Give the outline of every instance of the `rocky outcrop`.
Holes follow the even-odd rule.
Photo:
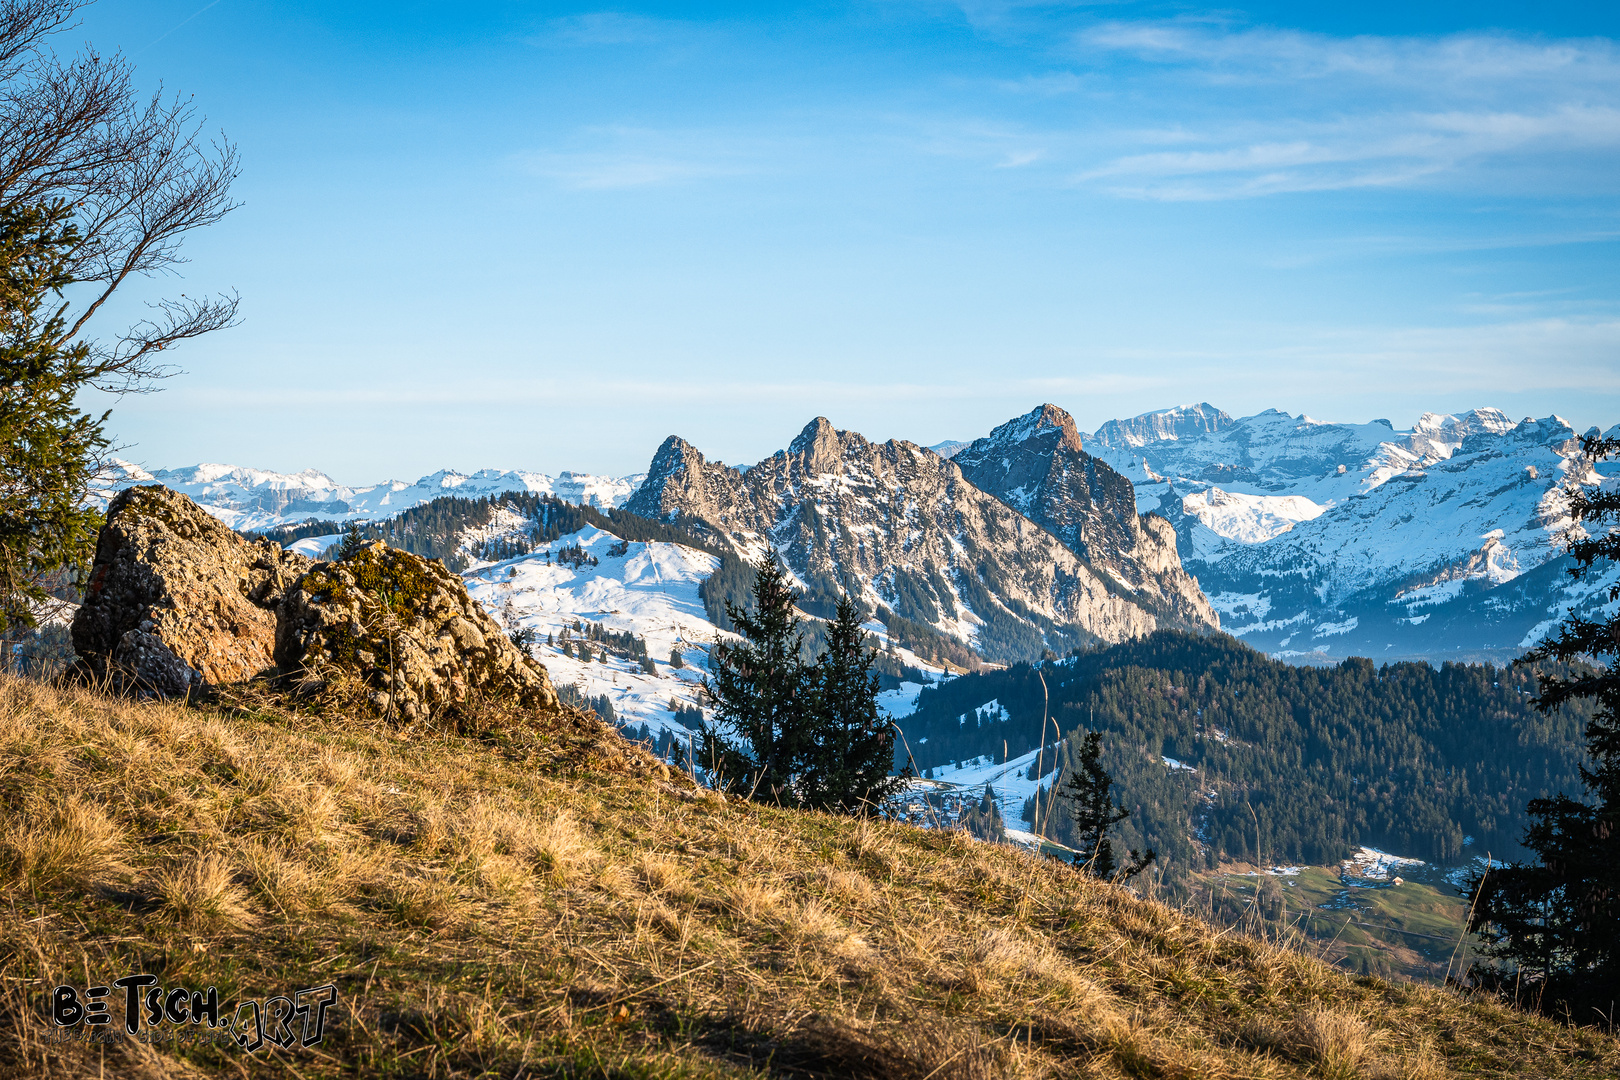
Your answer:
[[[997,497],[1056,536],[1085,563],[1127,588],[1138,603],[1167,622],[1197,629],[1219,626],[1219,619],[1199,587],[1181,565],[1174,526],[1157,515],[1139,516],[1132,482],[1086,451],[1071,415],[1054,405],[1047,404],[1000,426],[951,458],[966,478],[978,488]]]
[[[751,515],[741,498],[744,473],[719,462],[710,462],[693,446],[677,436],[670,436],[655,452],[646,480],[624,505],[624,509],[640,516],[667,522],[682,520],[704,532],[726,527],[720,523]]]
[[[159,696],[183,696],[273,672],[278,609],[286,589],[307,569],[310,561],[267,540],[251,543],[238,536],[185,497],[160,486],[128,488],[110,501],[84,600],[73,621],[72,634],[82,671],[95,678]]]
[[[504,698],[530,708],[554,709],[558,701],[544,669],[518,649],[442,564],[376,543],[339,562],[312,562],[267,540],[245,541],[184,496],[161,486],[128,488],[110,502],[85,598],[71,628],[82,674],[145,694],[170,697],[206,692],[261,676],[283,676],[305,691],[330,687],[358,689],[381,714],[413,722],[479,695]]]
[[[752,559],[772,543],[804,587],[806,610],[823,615],[845,583],[858,587],[862,599],[892,624],[891,615],[977,649],[985,658],[1001,661],[1038,657],[1047,648],[1061,653],[1081,644],[1118,641],[1154,630],[1158,620],[1116,582],[1096,572],[1050,533],[967,480],[957,465],[920,446],[899,440],[876,444],[817,417],[782,451],[744,471],[709,462],[686,442],[672,437],[657,451],[646,482],[626,508],[642,515],[702,524]]]
[[[423,719],[476,695],[509,698],[529,708],[553,709],[558,702],[545,669],[513,645],[492,618],[469,596],[461,580],[438,562],[376,542],[341,561],[316,563],[288,593],[281,607],[274,657],[283,673],[297,673],[306,687],[314,690],[337,681],[359,684],[379,713],[409,721]]]

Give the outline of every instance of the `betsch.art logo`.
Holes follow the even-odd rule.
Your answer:
[[[279,995],[260,1001],[250,999],[227,1003],[222,1011],[216,987],[195,991],[183,987],[163,988],[154,974],[126,975],[108,985],[79,989],[70,985],[57,986],[52,995],[52,1020],[64,1037],[106,1041],[116,1037],[108,1004],[115,991],[121,991],[124,999],[124,1031],[127,1036],[145,1041],[222,1041],[226,1037],[248,1053],[258,1050],[268,1043],[285,1049],[317,1046],[324,1038],[328,1009],[338,1000],[335,984],[298,990],[289,996]]]

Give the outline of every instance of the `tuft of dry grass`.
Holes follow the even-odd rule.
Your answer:
[[[256,690],[208,707],[133,702],[0,677],[0,1006],[0,1075],[52,1077],[213,1075],[331,1077],[863,1077],[886,1080],[1010,1080],[1028,1077],[1352,1077],[1429,1080],[1449,1075],[1594,1078],[1620,1075],[1620,1048],[1603,1032],[1571,1029],[1448,990],[1350,978],[1307,956],[1229,932],[1014,850],[983,845],[959,834],[740,803],[696,790],[585,717],[487,716],[463,729],[398,732],[376,723],[290,713]],[[49,987],[110,979],[153,963],[161,958],[164,985],[218,986],[222,999],[255,998],[331,981],[340,1001],[321,1047],[249,1054],[217,1044],[55,1042],[47,1002]]]
[[[247,894],[237,881],[235,872],[229,860],[221,854],[213,852],[198,852],[181,857],[157,867],[150,880],[150,886],[164,914],[188,929],[205,931],[218,929],[228,924],[246,926],[257,920],[246,904]]]
[[[1302,1012],[1293,1023],[1290,1042],[1304,1057],[1317,1063],[1323,1074],[1336,1079],[1348,1080],[1359,1075],[1362,1065],[1373,1056],[1377,1036],[1367,1023],[1353,1011],[1327,1007],[1314,1007]]]
[[[24,891],[35,894],[62,885],[88,887],[99,880],[120,877],[129,871],[123,857],[125,843],[120,827],[100,804],[71,791],[55,802],[36,790],[26,797],[24,809],[9,820],[0,840],[0,871]]]

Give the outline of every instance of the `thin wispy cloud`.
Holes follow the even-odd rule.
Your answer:
[[[755,174],[763,170],[770,150],[755,139],[709,132],[673,131],[616,127],[585,129],[578,133],[571,148],[534,152],[520,156],[522,169],[576,190],[616,190],[652,187]]]
[[[1335,36],[1288,30],[1232,28],[1210,21],[1111,22],[1078,33],[1077,40],[1082,49],[1124,52],[1158,63],[1195,66],[1212,77],[1258,81],[1344,78],[1421,88],[1428,92],[1471,85],[1495,92],[1534,83],[1554,83],[1566,89],[1580,85],[1620,87],[1620,50],[1604,38],[1549,43],[1497,34],[1468,34],[1439,37]]]
[[[1233,132],[1212,128],[1200,140],[1220,148],[1153,152],[1119,157],[1074,176],[1078,182],[1103,181],[1115,194],[1170,200],[1239,198],[1281,193],[1409,184],[1488,162],[1510,160],[1518,156],[1620,151],[1620,107],[1565,106],[1546,113],[1462,112],[1385,114],[1323,124],[1279,120],[1267,134],[1294,133],[1287,139],[1254,139],[1252,122]]]
[[[1096,133],[1095,142],[1113,142],[1124,150],[1072,173],[1072,180],[1125,197],[1171,201],[1216,200],[1362,188],[1468,183],[1488,171],[1498,186],[1516,170],[1544,180],[1550,162],[1566,172],[1614,175],[1620,159],[1620,52],[1608,40],[1545,42],[1489,34],[1423,38],[1339,37],[1290,31],[1228,28],[1208,22],[1113,22],[1075,34],[1076,54],[1106,69],[1117,86],[1153,100],[1158,111],[1178,113],[1172,126]]]

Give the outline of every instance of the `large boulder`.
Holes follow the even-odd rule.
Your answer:
[[[377,543],[338,562],[313,562],[268,540],[245,541],[180,493],[152,485],[125,489],[109,505],[86,595],[71,627],[82,674],[134,692],[169,697],[196,694],[262,676],[278,676],[305,691],[356,691],[384,717],[417,721],[475,697],[499,698],[537,709],[555,709],[558,701],[545,669],[516,647],[443,564]]]
[[[125,688],[162,696],[180,696],[246,680],[275,669],[277,612],[286,589],[306,571],[311,561],[266,540],[250,543],[227,528],[185,496],[160,486],[129,487],[110,501],[85,596],[71,627],[82,671]]]
[[[363,691],[380,714],[408,721],[421,719],[477,696],[509,699],[533,708],[554,709],[558,701],[545,669],[515,646],[489,615],[468,594],[462,580],[438,562],[376,542],[340,561],[316,563],[290,590],[282,603],[275,658],[283,673],[299,673],[307,687],[352,685]]]

